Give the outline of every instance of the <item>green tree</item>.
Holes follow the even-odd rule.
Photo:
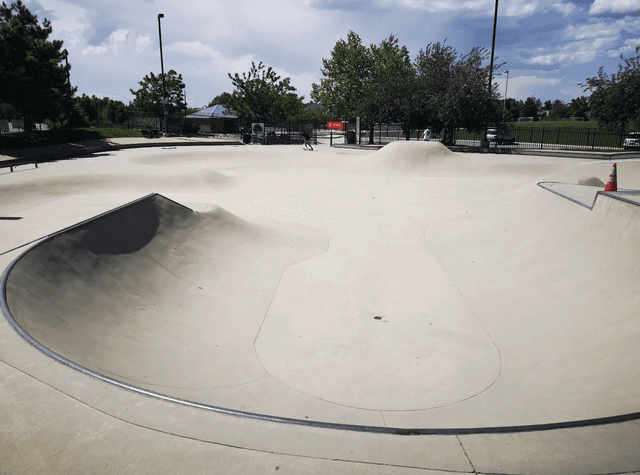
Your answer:
[[[415,124],[415,111],[417,110],[415,102],[416,82],[416,71],[411,61],[407,47],[399,45],[398,39],[392,35],[377,45],[371,45],[370,49],[372,61],[371,72],[367,87],[364,94],[365,100],[364,109],[368,112],[367,116],[380,123],[384,122],[401,123],[404,127],[407,141],[410,137],[410,127]],[[374,134],[370,130],[370,141]]]
[[[225,106],[227,106],[232,96],[233,95],[227,92],[224,92],[216,96],[208,103],[206,107],[211,107],[215,105],[221,104]]]
[[[305,104],[300,112],[292,118],[295,122],[316,123],[320,124],[328,122],[334,118],[332,113],[328,109],[324,107],[319,104],[309,103],[310,104]]]
[[[373,57],[370,49],[363,45],[359,35],[352,31],[348,31],[347,40],[340,39],[333,48],[329,59],[322,59],[323,67],[321,71],[324,77],[320,80],[320,84],[312,84],[311,98],[315,101],[320,103],[332,111],[335,119],[344,119],[357,116],[366,117],[370,114],[365,108],[372,71],[373,63]]]
[[[247,126],[252,122],[263,122],[276,119],[281,120],[293,117],[302,111],[302,97],[298,97],[295,93],[296,89],[290,84],[290,78],[281,79],[271,67],[267,67],[261,61],[257,67],[253,61],[252,66],[248,73],[228,75],[235,89],[228,99],[227,107],[235,113],[243,125]]]
[[[480,132],[491,122],[497,123],[500,119],[502,111],[499,106],[497,84],[492,85],[491,94],[487,88],[489,72],[489,67],[482,67],[482,62],[488,58],[488,51],[483,48],[474,48],[466,55],[459,57],[457,51],[452,47],[438,42],[427,46],[425,50],[420,51],[415,61],[419,91],[416,96],[416,103],[419,104],[422,122],[436,130],[443,130],[445,143],[451,142],[453,133],[457,128],[464,128],[469,131]]]
[[[542,105],[540,100],[532,96],[527,98],[524,102],[523,108],[520,113],[522,117],[533,117],[534,122],[535,121],[539,120],[538,114],[538,110],[541,109]]]
[[[640,53],[640,44],[636,49],[636,55],[628,58],[620,57],[621,61],[618,71],[610,76],[604,72],[602,67],[598,70],[598,75],[587,79],[585,83],[580,84],[586,92],[591,92],[589,99],[591,114],[597,118],[600,125],[604,126],[625,128],[629,123],[634,123],[635,127],[640,127]]]
[[[570,113],[569,117],[578,117],[587,118],[590,111],[590,108],[588,98],[584,96],[580,96],[580,97],[572,99],[568,107]]]
[[[69,66],[61,64],[67,58],[67,51],[62,49],[63,42],[59,40],[48,41],[52,31],[51,23],[46,19],[40,24],[37,17],[28,10],[20,0],[8,6],[4,1],[0,7],[0,81],[3,85],[0,89],[0,103],[10,106],[25,118],[25,130],[32,130],[34,121],[41,121],[48,119],[53,123],[63,123],[71,107],[71,99],[75,90],[68,82]]]
[[[82,93],[82,96],[74,98],[75,126],[86,126],[93,125],[97,126],[103,123],[119,124],[127,120],[128,112],[127,106],[123,102],[110,99],[111,98],[99,98],[95,96],[88,96]]]
[[[523,101],[512,98],[508,98],[505,103],[505,111],[504,118],[505,122],[515,122],[520,117],[522,109],[524,105]]]
[[[130,89],[131,94],[135,95],[132,106],[136,113],[142,116],[157,117],[163,117],[164,112],[162,103],[163,95],[163,86],[162,75],[155,75],[152,71],[150,74],[145,76],[139,83],[141,87],[137,90]],[[179,117],[184,114],[185,108],[184,91],[185,85],[183,81],[182,76],[172,69],[165,74],[166,105],[165,105],[167,117]]]

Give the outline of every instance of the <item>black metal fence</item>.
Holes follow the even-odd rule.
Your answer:
[[[263,122],[262,132],[258,133],[250,127],[241,128],[240,132],[242,139],[245,143],[257,143],[266,145],[289,144],[298,144],[302,143],[302,130],[307,131],[313,144],[317,144],[319,134],[326,128],[326,124],[307,122],[273,121]]]
[[[616,129],[581,127],[560,127],[548,125],[525,125],[515,124],[507,128],[508,132],[501,137],[499,141],[491,142],[491,146],[508,148],[537,149],[621,150],[627,133],[622,129]],[[407,140],[406,133],[399,124],[376,124],[373,134],[373,141],[370,141],[370,130],[361,130],[358,140],[360,144],[372,143],[377,144],[384,144],[394,141]],[[484,137],[484,133],[470,133],[463,129],[459,129],[453,132],[453,137],[456,145],[469,146],[479,146]],[[423,130],[411,131],[409,140],[421,140]],[[442,131],[431,131],[431,140],[441,141],[442,137]],[[512,136],[513,143],[509,140]]]

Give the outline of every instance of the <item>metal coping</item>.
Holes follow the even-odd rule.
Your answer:
[[[592,210],[597,200],[600,195],[637,206],[640,206],[640,202],[626,198],[620,194],[625,192],[636,191],[634,190],[620,190],[616,192],[613,192],[598,190],[595,195],[593,201],[590,205],[568,195],[544,185],[563,184],[567,184],[569,183],[555,182],[540,182],[536,185],[548,191],[588,209]]]
[[[400,428],[336,423],[290,418],[230,409],[183,399],[148,390],[101,374],[78,364],[62,356],[46,347],[29,335],[15,320],[8,306],[6,296],[6,284],[11,272],[21,259],[42,243],[52,239],[56,236],[132,206],[144,200],[157,196],[165,197],[156,193],[152,193],[136,200],[48,235],[16,257],[4,271],[0,281],[0,307],[7,321],[24,340],[46,355],[60,363],[79,372],[123,389],[154,398],[194,408],[207,410],[220,414],[271,422],[326,429],[395,435],[459,435],[482,434],[503,434],[576,428],[617,423],[640,419],[640,411],[621,415],[553,423],[493,427],[447,428]],[[169,200],[188,209],[179,203]]]

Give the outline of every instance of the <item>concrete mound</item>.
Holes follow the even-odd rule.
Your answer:
[[[598,178],[594,176],[591,176],[587,177],[581,177],[578,181],[578,185],[597,187],[601,187],[603,188],[605,187],[605,183],[601,180]]]
[[[378,151],[373,153],[369,158],[370,163],[368,168],[384,171],[394,171],[399,173],[408,172],[418,173],[422,172],[426,172],[436,167],[441,169],[446,165],[447,160],[451,161],[459,157],[453,152],[439,142],[432,141],[428,142],[424,141],[397,141],[388,144]]]

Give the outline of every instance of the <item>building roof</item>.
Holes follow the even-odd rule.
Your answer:
[[[187,119],[220,119],[224,118],[229,119],[236,119],[237,117],[228,111],[224,105],[220,104],[216,104],[216,105],[209,107],[204,108],[186,116]]]

